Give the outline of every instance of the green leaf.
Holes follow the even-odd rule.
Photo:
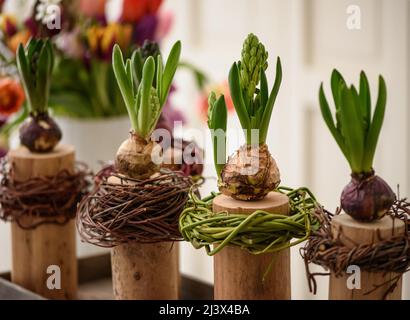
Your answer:
[[[24,48],[22,44],[20,44],[17,51],[17,66],[26,96],[29,105],[30,111],[34,111],[33,108],[33,97],[31,93],[34,92],[33,81]]]
[[[250,131],[251,127],[250,120],[244,100],[240,83],[239,72],[237,64],[233,63],[229,73],[229,83],[230,91],[233,103],[237,114],[241,124],[243,130],[246,130],[246,134],[247,142],[252,133]]]
[[[264,108],[260,107],[258,108],[257,109],[257,110],[255,114],[256,122],[256,127],[254,128],[259,128],[260,125],[262,121],[264,110]]]
[[[28,61],[33,61],[34,55],[37,51],[38,52],[43,45],[43,41],[44,40],[40,39],[31,38],[27,46],[27,57]]]
[[[341,98],[342,100],[340,112],[341,120],[343,124],[342,130],[346,145],[349,156],[351,168],[353,172],[358,173],[362,172],[362,164],[364,149],[364,139],[361,119],[356,109],[361,107],[355,104],[354,92],[348,88],[343,85]]]
[[[224,96],[222,95],[215,101],[212,98],[210,102],[212,105],[209,106],[211,110],[209,122],[211,130],[213,130],[212,135],[212,139],[214,155],[214,160],[215,168],[220,179],[221,173],[226,162],[226,142],[227,120],[227,109]]]
[[[335,125],[334,122],[330,109],[329,105],[325,96],[323,88],[323,83],[322,83],[319,90],[319,101],[321,113],[324,120],[326,124],[337,143],[343,154],[350,164],[350,162],[349,155],[347,151],[347,146],[346,146],[342,135],[338,130]]]
[[[160,55],[157,56],[156,73],[156,88],[158,97],[160,97],[162,90],[162,81],[164,69],[163,68],[162,56]]]
[[[264,108],[266,107],[269,96],[269,91],[267,79],[265,71],[261,67],[260,76],[260,105]]]
[[[138,87],[141,81],[142,75],[143,64],[143,60],[141,55],[140,50],[135,50],[132,55],[131,58],[132,71],[133,75],[134,82],[135,88],[139,88]]]
[[[334,101],[336,109],[336,127],[340,132],[341,128],[340,114],[341,96],[341,89],[343,85],[347,86],[345,81],[344,79],[338,70],[334,69],[332,72],[331,79],[331,88]]]
[[[129,78],[126,72],[122,53],[120,47],[117,45],[115,45],[113,51],[113,68],[116,79],[125,103],[127,108],[133,130],[137,130],[138,125],[137,124],[137,116],[134,109],[134,98],[132,92],[132,83],[130,83]]]
[[[220,129],[226,132],[227,128],[227,109],[225,101],[224,95],[221,95],[216,101],[213,109],[211,121],[213,129]]]
[[[140,85],[137,90],[137,94],[135,98],[134,107],[135,112],[137,116],[140,114],[141,104],[141,92],[142,88]],[[141,131],[139,125],[140,127],[140,121],[137,121],[137,128],[135,130],[136,132],[140,132]]]
[[[131,93],[133,97],[135,94],[133,82],[133,73],[131,64],[131,60],[129,59],[127,59],[125,66],[125,71],[127,75],[128,79],[128,82],[130,83]]]
[[[366,140],[366,147],[364,155],[363,163],[363,167],[366,172],[371,171],[378,140],[384,119],[386,105],[387,95],[387,91],[385,82],[382,76],[379,76],[379,81],[378,96],[373,117]]]
[[[45,45],[48,52],[49,58],[50,56],[49,69],[49,74],[51,75],[52,72],[54,67],[55,62],[53,48],[50,40],[48,39],[47,38]]]
[[[367,136],[369,128],[370,128],[371,120],[371,97],[368,80],[366,74],[362,71],[360,74],[360,86],[359,91],[360,105],[362,109],[363,119],[364,123],[365,135]]]
[[[139,109],[138,118],[138,122],[139,134],[144,138],[148,137],[150,133],[151,134],[149,126],[150,121],[154,115],[152,114],[150,102],[152,86],[155,74],[155,63],[154,58],[151,56],[146,59],[143,68],[141,84],[141,103]]]
[[[161,95],[159,97],[161,106],[164,105],[168,96],[172,81],[178,66],[179,61],[181,52],[181,42],[177,41],[173,46],[166,62],[163,74],[162,83],[161,87],[162,87]]]
[[[359,124],[361,128],[363,137],[365,137],[365,132],[364,127],[365,129],[364,122],[363,123],[364,116],[363,111],[361,105],[361,101],[359,97],[359,95],[356,89],[353,85],[351,85],[350,90],[351,91],[354,102],[355,107],[354,109],[356,112],[357,116],[359,120]]]
[[[265,143],[266,141],[270,121],[272,112],[281,83],[282,79],[282,70],[280,58],[278,56],[277,60],[276,69],[276,73],[275,82],[271,92],[262,117],[262,121],[260,125],[260,143]]]

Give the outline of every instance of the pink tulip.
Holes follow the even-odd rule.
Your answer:
[[[174,17],[172,12],[170,11],[166,11],[164,12],[160,12],[159,14],[158,25],[155,34],[155,41],[159,41],[165,37],[169,32],[173,24]]]
[[[80,0],[79,3],[80,12],[86,16],[94,18],[101,18],[105,16],[105,10],[106,0]]]

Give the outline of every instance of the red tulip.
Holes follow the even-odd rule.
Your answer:
[[[159,9],[162,3],[162,0],[147,0],[148,8],[148,13],[153,14],[155,14]]]
[[[140,20],[144,15],[149,14],[155,14],[158,10],[162,4],[162,0],[123,0],[123,8],[121,17],[121,21],[126,22],[136,22]]]
[[[23,89],[17,81],[10,78],[0,78],[0,115],[8,116],[18,111],[22,105],[24,101],[25,97]]]

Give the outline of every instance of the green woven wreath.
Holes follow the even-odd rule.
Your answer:
[[[312,231],[319,230],[319,221],[314,217],[313,213],[318,204],[314,196],[308,188],[293,189],[285,187],[279,187],[276,191],[288,196],[290,207],[290,215],[274,214],[259,210],[249,215],[245,214],[229,214],[225,211],[214,213],[212,209],[212,201],[219,193],[214,193],[201,200],[192,192],[185,208],[180,217],[179,224],[180,231],[185,240],[191,242],[194,248],[198,249],[205,247],[207,254],[213,256],[228,245],[238,246],[253,254],[258,254],[276,252],[293,246],[307,240]],[[211,245],[217,245],[212,250]]]

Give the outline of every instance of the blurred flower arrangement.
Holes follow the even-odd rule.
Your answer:
[[[20,43],[26,44],[31,37],[47,37],[51,39],[56,52],[55,68],[52,77],[49,103],[55,114],[75,118],[105,119],[126,114],[126,109],[114,76],[111,64],[111,57],[114,44],[118,43],[127,59],[135,48],[139,48],[148,55],[170,30],[173,17],[171,13],[159,11],[163,0],[0,0],[0,137],[0,141],[6,141],[13,125],[9,121],[12,117],[16,125],[28,110],[23,108],[24,94],[16,74],[15,52]],[[180,114],[171,107],[168,99],[159,125],[172,129],[173,120],[183,120]],[[186,62],[184,66],[192,70],[200,86],[204,85],[206,78],[202,73]],[[20,115],[15,114],[21,109]]]
[[[127,56],[136,48],[140,47],[147,41],[160,42],[169,30],[172,23],[172,16],[168,13],[158,13],[163,0],[73,0],[4,0],[0,16],[1,44],[0,54],[4,63],[13,62],[15,52],[19,43],[26,43],[30,37],[51,37],[57,51],[56,66],[53,75],[50,97],[50,105],[57,114],[74,117],[87,118],[103,118],[125,114],[126,110],[119,93],[110,63],[113,45],[118,43]],[[50,28],[50,23],[55,20],[58,13],[60,21],[55,24],[55,28]],[[116,17],[108,19],[113,10],[119,11]]]

